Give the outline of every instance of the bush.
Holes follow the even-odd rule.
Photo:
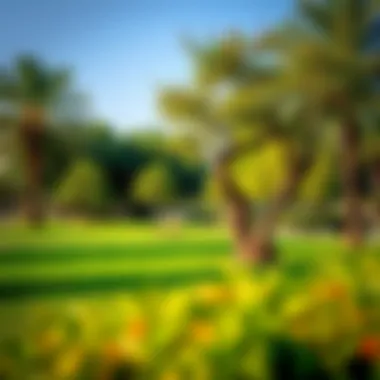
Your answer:
[[[132,189],[133,199],[137,202],[151,207],[166,206],[173,200],[176,194],[176,190],[174,180],[167,166],[161,163],[155,163],[143,168],[138,174]]]
[[[61,209],[68,211],[81,214],[95,214],[105,210],[107,197],[106,188],[106,183],[105,178],[100,168],[92,162],[87,160],[82,160],[75,163],[69,170],[58,187],[56,195],[56,202]]]

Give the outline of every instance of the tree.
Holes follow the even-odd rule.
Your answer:
[[[19,127],[19,136],[23,154],[25,180],[24,199],[26,216],[31,226],[40,226],[44,221],[43,185],[45,137],[49,111],[54,103],[60,100],[68,88],[69,76],[67,70],[51,69],[34,57],[28,56],[23,56],[18,58],[12,67],[0,70],[0,98],[7,106],[11,106],[16,110]]]
[[[379,44],[378,23],[379,4],[377,0],[361,1],[352,0],[336,1],[332,0],[322,1],[299,0],[297,18],[283,27],[266,34],[257,44],[262,49],[276,53],[285,64],[284,73],[288,86],[293,87],[295,91],[308,93],[310,98],[323,109],[325,116],[333,117],[339,129],[340,160],[344,202],[346,207],[345,220],[345,234],[351,247],[362,244],[364,228],[362,213],[362,195],[360,189],[360,169],[363,152],[363,140],[368,131],[362,117],[370,112],[373,105],[373,97],[378,90],[377,84],[380,74]],[[334,145],[336,152],[338,146]]]
[[[159,133],[158,127],[155,131],[147,131],[140,133],[119,133],[110,127],[105,126],[98,123],[88,123],[84,124],[79,123],[57,123],[47,131],[46,137],[47,141],[46,147],[45,184],[47,191],[51,191],[66,173],[72,165],[83,157],[87,157],[98,165],[105,174],[109,192],[109,197],[122,204],[127,202],[133,204],[132,190],[137,172],[154,162],[164,162],[175,181],[177,194],[181,199],[194,197],[199,193],[204,177],[204,171],[203,163],[193,161],[183,156],[185,141],[182,145],[182,149],[173,149],[172,137]],[[191,146],[186,148],[191,151]]]
[[[311,163],[315,144],[306,148],[307,139],[317,142],[315,135],[315,124],[308,121],[311,111],[302,105],[294,107],[285,113],[281,108],[285,104],[299,101],[289,92],[289,88],[279,85],[282,73],[278,69],[277,65],[268,64],[259,51],[256,55],[251,46],[253,41],[247,41],[240,36],[234,35],[211,46],[191,45],[191,51],[195,64],[195,85],[183,88],[168,87],[161,94],[159,102],[164,113],[175,123],[182,126],[186,131],[192,131],[204,144],[204,151],[211,160],[211,168],[220,188],[226,203],[230,228],[237,251],[251,260],[270,260],[274,258],[273,237],[279,215],[295,196],[298,188]],[[286,166],[283,180],[271,200],[271,205],[264,217],[253,223],[250,202],[246,194],[236,180],[236,176],[232,171],[232,166],[246,154],[259,151],[266,148],[269,144],[277,144],[283,147]]]
[[[175,184],[172,176],[168,169],[168,167],[159,162],[155,162],[143,168],[139,173],[138,173],[134,183],[132,191],[134,200],[150,207],[155,208],[169,205],[173,200],[176,194]]]
[[[14,128],[13,128],[7,123],[3,123],[0,128],[0,203],[0,208],[10,210],[15,208],[16,202],[19,196],[21,172],[18,163],[18,152],[16,148]]]
[[[369,173],[370,173],[371,183],[373,191],[374,211],[375,221],[379,227],[380,223],[380,143],[379,145],[380,137],[380,108],[377,107],[375,113],[371,115],[370,119],[372,123],[373,128],[371,128],[372,133],[368,137],[365,148],[366,154],[366,162]],[[377,103],[379,107],[380,103]]]
[[[106,205],[107,197],[107,184],[102,170],[95,164],[88,160],[79,160],[70,169],[57,188],[56,197],[56,202],[60,208],[70,212],[89,214],[95,214],[103,211]]]

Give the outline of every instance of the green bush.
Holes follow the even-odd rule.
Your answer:
[[[56,202],[61,209],[81,214],[91,214],[98,213],[104,210],[107,198],[106,181],[101,169],[97,165],[90,161],[86,160],[82,160],[75,163],[70,169],[59,185],[56,194]]]
[[[173,177],[168,168],[168,167],[161,163],[155,163],[143,168],[138,174],[133,185],[132,192],[133,199],[139,203],[152,207],[168,205],[174,198],[176,194],[176,190]]]

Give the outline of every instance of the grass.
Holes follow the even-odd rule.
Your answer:
[[[97,365],[114,367],[106,379],[116,379],[118,368],[126,364],[125,349],[127,344],[133,355],[142,355],[139,371],[145,374],[139,378],[161,380],[175,372],[182,379],[181,372],[201,367],[214,373],[207,378],[230,379],[239,377],[243,369],[245,378],[269,378],[262,375],[269,369],[281,371],[281,378],[319,378],[319,364],[332,371],[345,371],[361,346],[366,349],[365,353],[372,361],[372,351],[368,353],[368,345],[380,344],[378,303],[379,297],[379,256],[370,253],[380,253],[379,247],[371,246],[367,255],[348,255],[335,238],[282,237],[277,241],[281,254],[277,267],[256,274],[235,265],[227,231],[221,227],[187,226],[180,230],[148,225],[133,225],[122,223],[95,224],[73,223],[51,225],[41,231],[31,231],[22,226],[10,225],[1,227],[0,283],[0,374],[9,373],[10,378],[31,378],[25,374],[42,375],[46,378],[99,378],[86,372],[93,367],[97,371]],[[279,354],[279,362],[270,359],[278,344],[272,338],[287,339],[296,345]],[[310,362],[309,375],[294,377],[294,371],[304,366],[304,359]],[[283,359],[292,367],[284,376]],[[254,353],[247,363],[245,358],[247,353]],[[189,378],[201,378],[194,372]],[[316,348],[311,354],[309,347]]]
[[[223,269],[229,266],[232,250],[227,231],[222,227],[208,227],[196,225],[189,225],[179,230],[174,228],[142,224],[114,223],[89,223],[78,222],[67,224],[53,224],[41,230],[34,231],[20,225],[5,225],[1,227],[0,282],[0,298],[7,299],[73,293],[147,289],[161,287],[183,286],[204,281],[219,281],[223,279]],[[302,238],[284,238],[279,241],[280,248],[283,253],[282,260],[285,266],[290,263],[322,259],[323,252],[331,251],[332,247],[338,244],[330,239]]]

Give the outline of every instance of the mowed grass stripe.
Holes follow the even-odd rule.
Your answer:
[[[144,272],[125,275],[116,275],[97,277],[75,277],[33,281],[24,280],[15,282],[13,281],[0,281],[0,299],[5,300],[14,300],[63,295],[95,293],[150,290],[156,291],[181,286],[186,286],[203,282],[218,282],[223,281],[223,274],[221,270],[206,268],[195,271],[184,270],[155,274]]]
[[[234,250],[231,241],[225,237],[191,240],[186,239],[176,240],[152,240],[146,239],[145,241],[122,243],[118,242],[108,243],[101,241],[95,242],[85,237],[81,243],[66,242],[65,244],[56,244],[48,243],[36,245],[28,245],[23,242],[15,243],[9,246],[0,248],[0,267],[4,264],[29,264],[66,261],[70,262],[88,260],[94,261],[99,260],[118,260],[127,258],[131,260],[148,260],[160,257],[172,258],[189,255],[194,258],[205,255],[212,257],[226,256]],[[299,255],[320,254],[325,250],[340,249],[337,243],[328,239],[316,239],[282,238],[278,243],[280,249],[293,256]]]
[[[0,225],[0,248],[5,248],[15,246],[21,244],[29,246],[43,246],[49,244],[56,245],[77,244],[84,245],[96,243],[111,244],[115,243],[126,244],[132,242],[150,242],[153,244],[156,242],[172,240],[180,241],[185,240],[204,241],[216,239],[225,239],[229,236],[228,231],[221,227],[199,226],[185,226],[179,229],[170,227],[164,228],[153,225],[130,225],[106,223],[104,224],[77,224],[73,223],[69,225],[61,224],[49,225],[40,230],[32,230],[24,226],[16,225]]]
[[[222,240],[199,241],[169,241],[161,242],[125,244],[107,244],[69,245],[43,246],[39,247],[17,246],[7,248],[2,250],[0,254],[0,268],[4,265],[29,264],[61,263],[65,262],[70,263],[88,261],[105,260],[110,261],[129,260],[148,261],[155,258],[202,257],[206,255],[209,257],[219,257],[228,254],[231,250],[231,245],[228,241]]]
[[[86,277],[102,277],[112,275],[122,275],[129,276],[135,273],[160,274],[164,274],[174,272],[178,270],[198,271],[207,268],[217,268],[226,267],[230,261],[226,258],[215,258],[207,256],[194,258],[190,256],[185,256],[173,259],[161,258],[157,258],[147,261],[127,260],[129,259],[109,261],[105,260],[93,262],[84,261],[73,264],[65,262],[59,265],[56,263],[46,263],[42,265],[9,265],[1,267],[0,277],[0,281],[14,281],[14,282],[26,280],[31,281],[46,280],[46,281],[57,278]]]

